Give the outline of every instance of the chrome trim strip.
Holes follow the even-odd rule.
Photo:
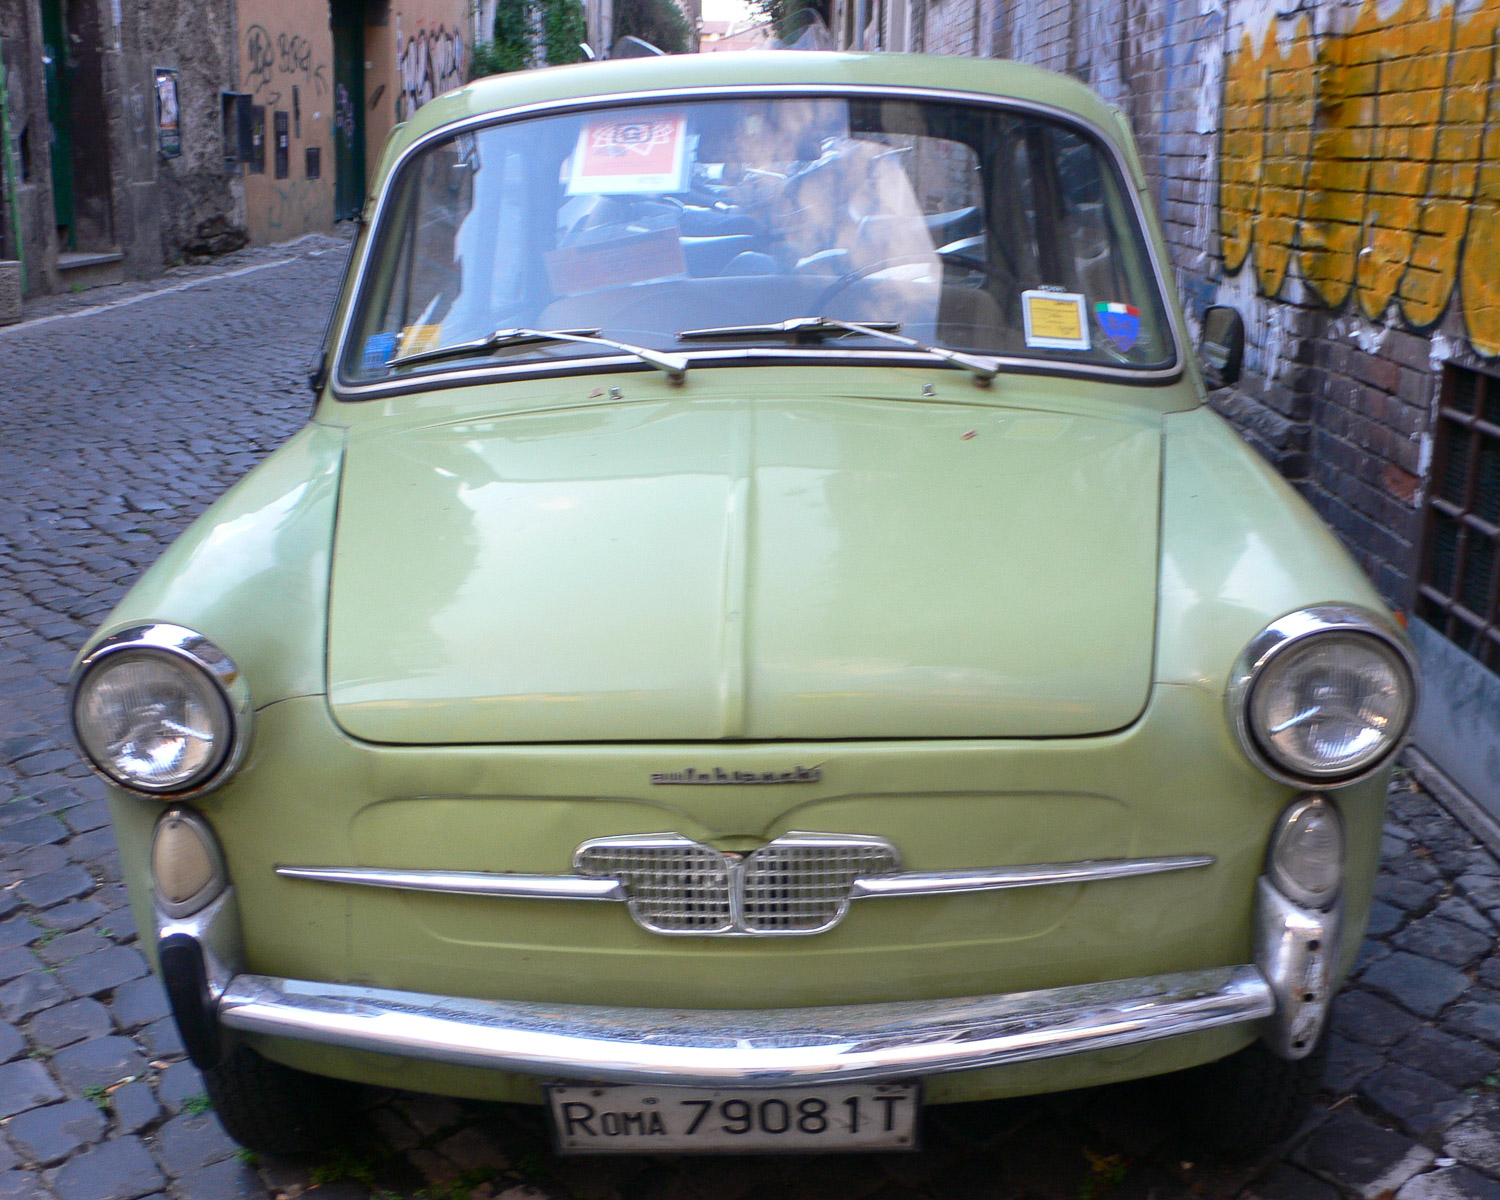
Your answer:
[[[580,876],[325,867],[303,867],[278,865],[274,871],[279,876],[324,882],[412,891],[524,899],[591,900],[623,901],[627,899],[623,885],[617,880],[588,878]]]
[[[70,728],[84,761],[94,773],[114,786],[133,793],[168,800],[192,797],[211,790],[231,778],[243,759],[250,737],[252,721],[251,697],[246,679],[232,659],[208,638],[191,629],[168,623],[147,623],[124,628],[99,642],[75,665],[70,682],[67,702]],[[121,779],[104,770],[85,752],[77,729],[76,706],[79,689],[93,668],[111,655],[131,651],[153,651],[185,659],[210,678],[225,703],[231,724],[230,742],[219,761],[204,778],[185,787],[151,790]]]
[[[1002,890],[1143,876],[1211,866],[1216,860],[1212,854],[1140,859],[1097,860],[961,871],[904,872],[899,874],[856,880],[850,898],[941,895]]]
[[[1225,691],[1226,715],[1242,750],[1254,765],[1277,782],[1296,787],[1340,787],[1367,779],[1388,765],[1409,739],[1420,700],[1421,672],[1414,651],[1403,634],[1389,621],[1376,613],[1354,605],[1323,605],[1296,610],[1273,621],[1250,641],[1232,668]],[[1273,659],[1308,637],[1334,632],[1357,633],[1377,639],[1393,650],[1408,672],[1411,695],[1406,727],[1390,744],[1387,752],[1356,773],[1343,775],[1336,772],[1321,776],[1294,776],[1263,751],[1249,725],[1250,697],[1258,677]]]
[[[341,373],[347,342],[362,293],[368,259],[384,223],[391,191],[410,159],[430,145],[468,131],[532,117],[599,108],[690,99],[730,99],[742,97],[809,96],[836,98],[873,96],[917,100],[933,100],[997,108],[1043,116],[1088,132],[1104,149],[1116,166],[1144,244],[1166,317],[1174,355],[1171,366],[1152,370],[1050,363],[1046,359],[996,357],[998,367],[1039,374],[1097,378],[1132,383],[1169,383],[1185,374],[1187,340],[1174,287],[1158,252],[1153,230],[1128,159],[1113,133],[1076,112],[1042,102],[968,91],[904,85],[844,84],[766,84],[710,86],[631,91],[537,102],[475,115],[441,126],[418,137],[400,153],[382,181],[359,259],[351,276],[354,288],[332,358],[331,390],[336,400],[355,401],[414,390],[413,380],[363,384],[346,381]],[[606,366],[616,369],[641,368],[636,358],[613,357],[493,367],[421,375],[419,387],[512,377],[535,378]],[[934,366],[931,356],[896,353],[803,350],[755,347],[754,357],[828,362],[830,357],[879,364],[904,355],[909,365]],[[687,355],[692,365],[749,355],[749,351],[736,349],[723,352],[700,352]]]
[[[1217,860],[1212,854],[1137,859],[1094,860],[959,871],[910,871],[857,879],[852,885],[849,899],[958,894],[1101,881],[1208,867]],[[509,898],[629,901],[621,880],[573,875],[537,875],[429,870],[298,866],[277,865],[274,872],[279,876],[331,883],[415,891]],[[673,833],[596,839],[578,847],[602,845],[698,845]],[[820,835],[796,832],[776,841],[776,845],[812,845]],[[844,844],[864,841],[871,845],[888,846],[881,838],[860,839],[855,835],[823,835]]]
[[[218,1004],[223,1025],[242,1031],[451,1064],[586,1080],[759,1087],[900,1078],[975,1069],[1148,1042],[1269,1017],[1276,1010],[1270,987],[1258,969],[1245,965],[994,996],[760,1011],[645,1009],[476,1000],[244,974],[233,979]]]

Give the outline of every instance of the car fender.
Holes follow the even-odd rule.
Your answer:
[[[257,709],[295,696],[321,694],[326,690],[324,656],[329,568],[345,435],[342,430],[310,423],[213,504],[171,545],[120,602],[79,654],[80,658],[102,640],[126,628],[156,622],[182,625],[207,637],[229,655],[248,682],[252,706]]]

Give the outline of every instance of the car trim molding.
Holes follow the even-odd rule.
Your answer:
[[[279,876],[330,883],[411,891],[526,899],[589,900],[624,901],[627,897],[619,880],[586,878],[581,876],[449,871],[328,867],[304,867],[279,865],[274,869]]]
[[[856,880],[851,898],[942,895],[1081,883],[1159,874],[1211,866],[1217,860],[1211,855],[1185,855],[1135,859],[1092,860],[960,871],[913,871]]]
[[[850,899],[959,894],[1091,882],[1159,874],[1211,866],[1217,860],[1211,855],[1185,855],[1134,859],[1108,859],[949,871],[901,871],[856,879],[851,886]],[[577,876],[384,868],[277,865],[274,872],[282,877],[329,883],[412,891],[523,899],[628,901],[625,885],[618,879]]]
[[[349,280],[354,290],[348,299],[331,360],[331,393],[339,401],[358,401],[450,385],[640,368],[639,359],[614,355],[553,363],[489,364],[473,368],[426,373],[414,378],[362,384],[345,378],[341,372],[348,341],[358,315],[371,248],[385,220],[391,192],[407,163],[430,145],[479,128],[546,115],[643,103],[785,96],[933,100],[1006,109],[1038,115],[1084,130],[1102,147],[1118,171],[1165,311],[1173,358],[1166,367],[1134,369],[1095,364],[1055,363],[1034,357],[994,356],[1001,370],[1144,384],[1176,382],[1185,373],[1185,341],[1175,297],[1129,160],[1113,133],[1080,113],[1040,101],[960,90],[906,85],[785,83],[754,85],[746,84],[649,89],[541,101],[466,117],[424,133],[399,153],[382,181]],[[757,347],[693,352],[688,357],[692,365],[753,360],[769,363],[819,362],[829,365],[933,365],[933,356],[905,351],[831,351]]]

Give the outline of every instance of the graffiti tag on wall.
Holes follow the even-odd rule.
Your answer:
[[[396,96],[396,119],[401,122],[434,97],[465,83],[466,55],[461,32],[456,28],[419,26],[417,31],[403,41],[398,20],[396,65],[399,89]]]
[[[1429,6],[1429,0],[1401,0],[1399,8],[1366,0],[1347,31],[1315,38],[1303,16],[1278,32],[1274,24],[1258,47],[1247,33],[1225,64],[1219,203],[1224,266],[1231,274],[1252,266],[1260,292],[1278,296],[1293,264],[1325,305],[1338,308],[1352,297],[1367,318],[1380,321],[1393,303],[1406,322],[1420,329],[1435,324],[1456,295],[1471,345],[1485,356],[1500,356],[1500,60],[1497,56],[1500,0]]]
[[[344,83],[340,82],[336,86],[334,123],[337,134],[343,138],[346,146],[352,148],[358,131],[357,117],[352,99]]]
[[[274,38],[264,26],[255,23],[247,28],[245,38],[245,57],[248,65],[245,87],[258,96],[264,89],[272,89],[262,100],[269,107],[273,107],[281,100],[282,92],[271,87],[278,76],[292,76],[313,87],[315,95],[322,96],[328,88],[326,64],[314,64],[311,44],[301,35],[283,31]]]

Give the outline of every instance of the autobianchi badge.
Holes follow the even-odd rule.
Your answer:
[[[727,771],[719,766],[706,771],[688,767],[681,771],[661,772],[653,773],[650,778],[653,785],[751,785],[797,783],[815,783],[821,781],[821,766],[806,767],[799,765],[789,770],[759,772],[735,770]]]

